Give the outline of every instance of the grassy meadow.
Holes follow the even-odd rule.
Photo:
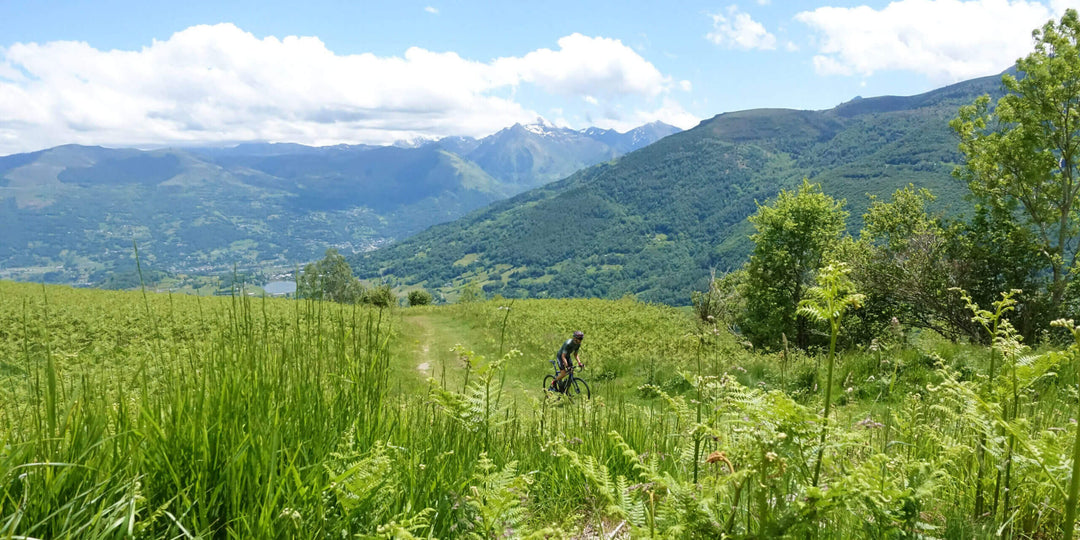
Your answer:
[[[248,297],[219,298],[98,291],[0,281],[0,538],[828,538],[1060,538],[1067,520],[1077,426],[1077,349],[1027,351],[1005,327],[991,349],[902,332],[839,355],[832,379],[832,410],[823,422],[829,358],[823,354],[753,352],[722,329],[701,325],[687,311],[630,300],[502,300],[396,309]],[[558,346],[577,328],[586,332],[581,354],[594,399],[569,401],[542,392],[541,381]]]

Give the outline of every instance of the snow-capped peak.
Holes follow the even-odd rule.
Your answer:
[[[525,129],[533,133],[544,136],[552,135],[562,130],[542,117],[537,117],[536,122],[521,126]]]
[[[419,148],[436,141],[436,139],[423,136],[417,136],[412,138],[400,139],[394,142],[393,146],[401,148]]]

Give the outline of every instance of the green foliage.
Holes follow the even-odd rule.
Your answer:
[[[1052,275],[1048,290],[1051,299],[1048,310],[1060,306],[1070,279],[1070,270],[1076,265],[1078,225],[1074,212],[1080,200],[1080,137],[1076,137],[1080,113],[1080,20],[1075,10],[1068,10],[1057,25],[1052,21],[1034,32],[1035,50],[1017,63],[1020,78],[1007,74],[1001,79],[1006,91],[991,111],[989,96],[984,96],[960,110],[959,115],[951,124],[962,140],[960,147],[967,160],[954,174],[968,183],[971,192],[988,206],[1018,216],[1031,231],[1041,255],[1043,268],[1049,268]]]
[[[853,285],[847,276],[848,270],[842,263],[828,265],[820,271],[817,277],[818,284],[809,289],[805,299],[799,302],[799,313],[815,322],[829,324],[829,355],[827,361],[828,369],[825,388],[825,403],[819,451],[812,484],[817,487],[829,423],[829,415],[832,404],[833,375],[836,356],[836,344],[844,314],[847,310],[860,307],[864,295],[853,291]]]
[[[813,280],[815,273],[841,239],[847,212],[843,209],[844,201],[838,201],[823,193],[820,186],[805,181],[797,191],[781,191],[771,206],[759,206],[758,212],[749,219],[757,231],[751,237],[755,244],[754,250],[746,267],[746,278],[742,295],[746,300],[746,313],[740,327],[755,345],[778,346],[781,334],[792,336],[797,346],[804,348],[810,344],[810,332],[805,320],[799,316],[798,308]]]
[[[474,303],[484,299],[483,291],[479,283],[474,281],[463,287],[458,302],[464,304]]]
[[[953,286],[964,289],[978,305],[990,305],[996,301],[1000,292],[1014,289],[1023,290],[1015,298],[1017,303],[1013,312],[1006,315],[1025,338],[1033,342],[1047,330],[1055,312],[1066,306],[1052,307],[1047,305],[1051,300],[1048,288],[1048,274],[1043,263],[1043,257],[1031,230],[1016,221],[1012,213],[979,204],[969,222],[951,224],[946,235],[949,243],[945,260],[958,272]],[[973,337],[972,324],[965,333]]]
[[[157,270],[144,268],[141,276],[133,264],[130,269],[113,272],[95,285],[99,288],[113,290],[119,290],[136,289],[144,285],[149,286],[166,277],[167,273]]]
[[[941,219],[931,217],[926,210],[935,198],[928,190],[909,186],[895,192],[887,203],[871,196],[871,206],[863,217],[864,225],[858,240],[844,245],[839,258],[848,262],[858,289],[866,294],[867,300],[860,318],[848,322],[861,328],[860,337],[865,340],[885,335],[894,317],[905,326],[931,329],[949,337],[976,336],[969,314],[949,289],[959,283],[966,283],[968,263],[960,252],[954,248],[959,235],[958,228],[946,230]]]
[[[507,463],[500,471],[488,457],[486,453],[482,453],[473,479],[475,483],[471,488],[472,493],[465,499],[475,514],[473,529],[469,534],[469,538],[482,539],[495,539],[514,534],[522,524],[526,523],[527,515],[522,503],[528,496],[528,487],[532,480],[529,475],[518,475],[516,462]]]
[[[703,323],[715,325],[722,325],[730,330],[735,331],[738,327],[738,320],[745,309],[745,300],[741,295],[740,290],[746,277],[745,270],[733,271],[718,278],[714,275],[710,277],[708,291],[704,292],[695,291],[690,298],[695,313]]]
[[[351,268],[343,256],[334,249],[327,249],[324,259],[308,264],[298,278],[297,297],[302,298],[351,304],[357,303],[364,298],[365,292],[358,279],[354,277]]]
[[[1063,537],[1067,540],[1071,540],[1074,533],[1077,504],[1080,497],[1080,429],[1077,429],[1072,450],[1072,466],[1062,527]],[[1054,325],[1064,328],[1071,333],[1074,341],[1070,346],[1067,352],[1073,365],[1074,369],[1080,365],[1080,330],[1075,325],[1074,320],[1055,320]]]
[[[384,283],[375,287],[365,290],[362,296],[362,301],[367,304],[382,308],[388,308],[397,305],[398,299],[392,288],[389,284]]]
[[[407,296],[408,306],[422,306],[431,304],[433,300],[431,293],[422,289],[418,289],[409,292]]]

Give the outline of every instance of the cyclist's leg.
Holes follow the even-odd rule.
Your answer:
[[[558,372],[556,376],[549,389],[553,390],[556,389],[563,379],[567,377],[568,373],[568,367],[561,365],[563,363],[557,359],[552,363],[556,363],[556,368]]]
[[[568,363],[563,363],[562,360],[557,358],[555,361],[556,367],[558,374],[556,378],[556,382],[560,381],[567,376],[569,367]]]

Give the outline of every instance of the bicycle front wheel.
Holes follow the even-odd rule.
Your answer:
[[[547,391],[551,386],[554,381],[554,376],[549,374],[550,375],[545,376],[543,383],[543,390]]]
[[[575,396],[583,396],[587,400],[591,398],[591,392],[588,384],[585,380],[581,379],[575,377],[572,384],[572,391]]]

